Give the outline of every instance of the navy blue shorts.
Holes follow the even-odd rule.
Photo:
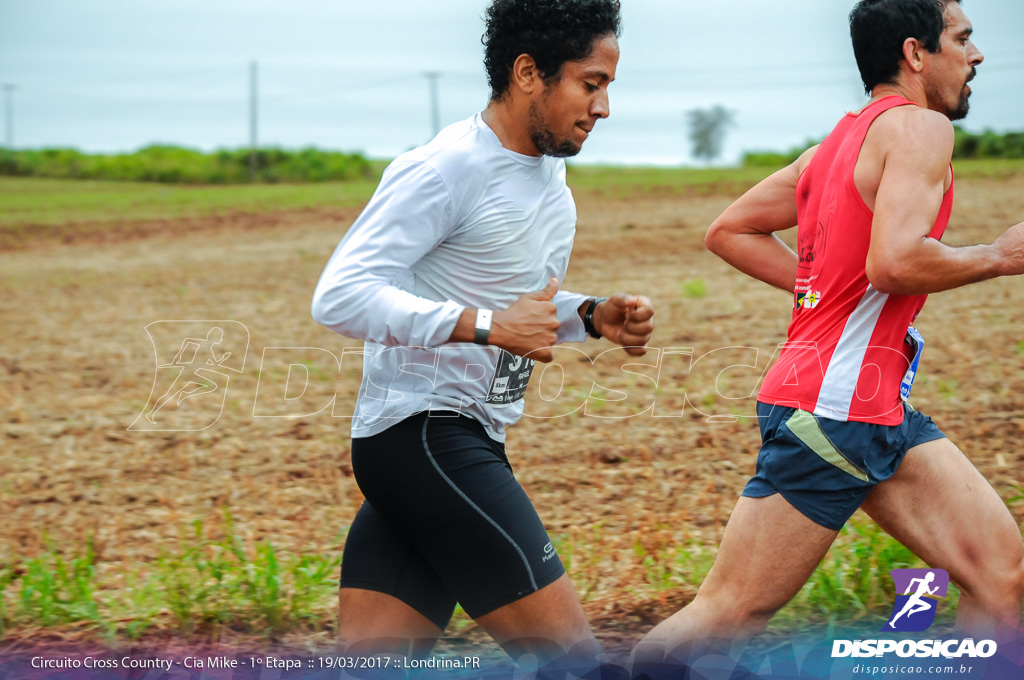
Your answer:
[[[778,493],[809,519],[832,530],[839,530],[865,500],[874,486],[892,476],[909,450],[917,445],[946,437],[930,418],[904,404],[904,421],[898,426],[889,426],[860,422],[842,422],[815,416],[806,411],[758,402],[757,409],[762,440],[754,477],[747,483],[742,495],[754,498],[766,497]]]
[[[538,590],[560,578],[566,572],[535,509],[514,475],[502,444],[490,438],[481,424],[471,418],[450,412],[423,413],[410,417],[373,436],[353,439],[352,460],[355,478],[366,500],[357,514],[347,537],[341,568],[341,587],[378,591],[400,599],[444,630],[457,601],[472,618],[478,618]]]

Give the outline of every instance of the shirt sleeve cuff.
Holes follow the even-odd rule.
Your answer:
[[[576,342],[584,342],[587,337],[578,309],[589,296],[567,291],[558,291],[553,299],[557,309],[557,317],[560,323],[557,338],[557,343]]]
[[[466,308],[464,306],[452,301],[447,301],[442,304],[441,309],[437,312],[438,320],[433,333],[427,339],[425,346],[434,347],[441,345],[448,342],[458,322]]]

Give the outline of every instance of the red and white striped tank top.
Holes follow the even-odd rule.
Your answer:
[[[854,172],[862,144],[873,121],[886,110],[913,103],[899,96],[878,99],[858,114],[847,114],[820,146],[797,183],[799,263],[794,308],[786,345],[764,380],[758,401],[796,407],[830,419],[896,425],[904,419],[898,389],[913,355],[905,340],[907,329],[925,303],[927,295],[890,295],[875,290],[865,272],[873,216],[855,186]],[[952,183],[945,195],[930,237],[940,240],[946,228],[953,204]]]

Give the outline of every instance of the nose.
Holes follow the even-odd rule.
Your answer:
[[[973,42],[971,42],[971,51],[969,54],[971,66],[976,66],[984,60],[984,56],[981,52]]]
[[[610,114],[610,109],[608,92],[606,88],[601,88],[597,93],[595,98],[591,106],[590,111],[591,115],[600,118],[607,118]]]

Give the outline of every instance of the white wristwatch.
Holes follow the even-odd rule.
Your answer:
[[[478,309],[476,314],[475,331],[473,342],[482,345],[487,345],[492,322],[493,311],[486,309]]]

